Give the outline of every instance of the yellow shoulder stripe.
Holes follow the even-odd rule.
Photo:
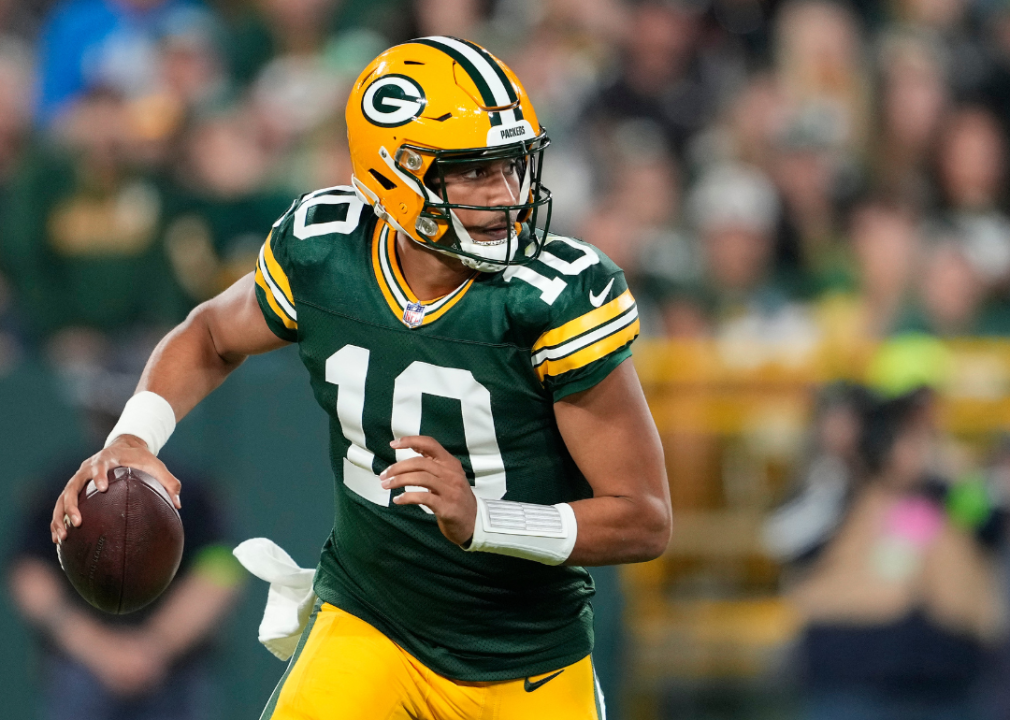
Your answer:
[[[272,230],[266,240],[264,246],[264,255],[267,265],[267,270],[277,286],[279,287],[290,304],[294,306],[294,300],[290,285],[288,278],[275,258],[271,248]]]
[[[621,295],[600,307],[562,325],[546,332],[538,339],[532,349],[534,353],[541,348],[559,345],[585,332],[603,324],[617,317],[635,304],[634,299],[629,290],[625,290]]]
[[[255,282],[263,291],[269,305],[276,317],[281,320],[286,328],[291,329],[297,329],[297,322],[289,318],[285,312],[281,309],[273,295],[272,291],[267,284],[265,279],[259,266],[257,265],[255,273]]]
[[[631,341],[640,333],[640,323],[637,318],[633,323],[613,334],[608,336],[581,350],[558,360],[546,360],[535,368],[538,377],[542,383],[548,375],[557,376],[569,371],[578,369],[604,357]]]

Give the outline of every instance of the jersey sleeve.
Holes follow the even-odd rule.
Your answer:
[[[293,267],[289,254],[290,237],[290,211],[276,223],[267,237],[260,250],[256,264],[255,273],[256,296],[265,319],[272,332],[280,338],[289,342],[298,342],[298,327],[295,297],[292,289]]]
[[[590,245],[558,237],[542,253],[541,260],[549,267],[562,270],[568,285],[551,305],[547,327],[532,346],[532,363],[537,376],[556,401],[574,393],[589,389],[601,381],[631,354],[630,345],[640,332],[637,306],[626,282],[623,271],[604,255]]]

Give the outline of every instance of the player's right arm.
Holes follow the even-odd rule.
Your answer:
[[[254,273],[250,273],[219,295],[195,308],[184,322],[171,331],[157,346],[149,359],[136,391],[151,391],[168,400],[178,421],[227,378],[249,355],[264,353],[289,344],[270,328],[257,297]],[[148,448],[144,441],[132,435],[121,435],[108,446],[83,462],[79,469],[68,482],[55,505],[51,525],[53,542],[66,538],[65,516],[76,527],[81,521],[77,501],[81,490],[93,477],[100,492],[107,489],[107,472],[117,466],[129,466],[148,472],[164,485],[179,507],[180,482]]]

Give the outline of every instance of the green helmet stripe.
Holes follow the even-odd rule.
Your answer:
[[[413,40],[413,42],[426,45],[439,50],[453,58],[467,73],[475,84],[485,105],[489,107],[496,107],[498,103],[490,87],[480,72],[467,57],[452,47],[426,38]],[[492,124],[500,124],[501,120],[498,113],[494,113],[492,117]],[[493,122],[497,116],[498,122]]]
[[[498,61],[489,53],[483,48],[467,40],[459,40],[463,43],[471,48],[482,56],[492,68],[505,88],[511,102],[518,102],[518,97],[511,82]]]

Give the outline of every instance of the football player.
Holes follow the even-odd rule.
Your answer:
[[[593,582],[582,566],[643,561],[660,556],[669,540],[671,515],[662,447],[629,354],[638,330],[637,308],[619,268],[589,244],[547,233],[552,197],[541,181],[543,155],[549,141],[519,80],[503,63],[473,42],[430,36],[394,47],[372,61],[355,83],[345,111],[353,166],[352,184],[303,195],[273,226],[252,273],[197,309],[159,344],[105,449],[83,463],[56,503],[51,529],[55,542],[65,536],[64,518],[79,526],[78,492],[91,477],[103,491],[107,469],[126,464],[154,474],[178,500],[181,485],[155,456],[176,423],[248,356],[297,343],[316,398],[330,418],[332,467],[336,483],[334,527],[322,550],[314,587],[320,601],[262,718],[332,720],[391,718],[600,720],[606,714],[591,663]]]

